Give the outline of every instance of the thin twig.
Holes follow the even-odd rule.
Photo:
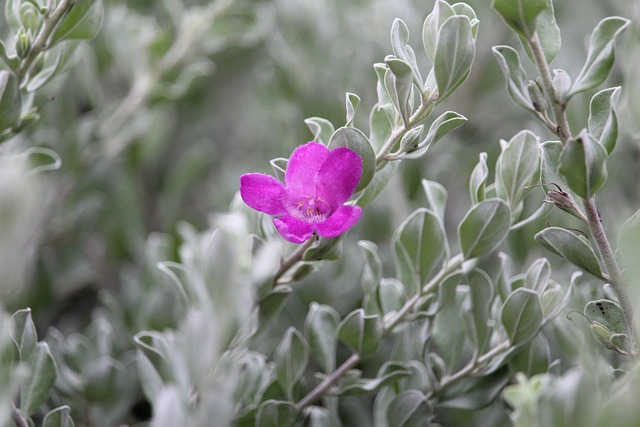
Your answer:
[[[12,401],[12,408],[11,415],[12,419],[16,426],[17,427],[28,427],[28,423],[20,411],[15,405]]]

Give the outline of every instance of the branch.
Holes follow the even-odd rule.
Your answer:
[[[282,261],[278,270],[274,273],[273,282],[274,287],[278,284],[278,280],[292,267],[303,258],[304,254],[312,245],[318,241],[318,237],[319,236],[315,235],[304,243],[298,246],[295,251],[291,253],[291,255]]]

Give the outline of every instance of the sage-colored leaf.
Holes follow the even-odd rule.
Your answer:
[[[603,278],[603,273],[601,267],[589,240],[582,235],[574,231],[558,227],[548,227],[538,233],[533,237],[537,242],[550,251],[564,258],[581,268],[599,278]]]
[[[339,320],[339,315],[331,306],[318,304],[314,302],[311,305],[305,321],[305,335],[308,341],[311,353],[325,373],[331,373],[335,368],[336,346],[336,332]]]
[[[15,72],[19,68],[20,62],[16,55],[9,55],[9,54],[4,43],[0,39],[0,62],[4,63],[7,68]]]
[[[31,93],[36,91],[42,87],[52,79],[66,60],[65,56],[68,54],[64,45],[60,46],[60,47],[55,55],[55,60],[51,65],[46,66],[35,75],[30,78],[26,86],[26,90]],[[47,54],[54,54],[51,51]]]
[[[469,325],[472,340],[475,346],[476,354],[481,354],[488,345],[492,330],[490,326],[491,307],[493,303],[495,295],[495,291],[493,283],[491,279],[485,271],[479,269],[475,269],[467,276],[467,280],[469,287],[469,298],[471,311],[470,315],[472,320]]]
[[[549,367],[550,361],[550,349],[549,344],[543,334],[538,334],[535,338],[525,345],[515,353],[509,362],[510,365],[515,372],[521,372],[530,377],[540,374],[546,373]]]
[[[352,396],[371,393],[378,390],[383,387],[393,384],[399,380],[407,377],[411,375],[412,371],[408,365],[404,363],[395,361],[386,361],[380,368],[374,379],[359,379],[338,389],[335,394],[341,396]]]
[[[465,259],[469,259],[474,258],[491,253],[501,244],[508,234],[511,223],[510,216],[511,216],[509,207],[503,200],[492,198],[483,201],[473,206],[463,219],[459,225],[458,231],[460,246]]]
[[[20,389],[20,411],[26,416],[30,416],[45,402],[57,376],[57,369],[52,355],[47,344],[43,342],[38,342],[26,362],[29,371],[29,375],[24,381]]]
[[[545,9],[547,5],[545,0],[493,0],[492,6],[501,16],[510,28],[520,36],[528,39],[533,36],[536,30],[537,18]]]
[[[536,111],[527,88],[527,76],[525,71],[520,62],[519,56],[516,50],[509,46],[495,46],[492,49],[498,63],[507,83],[507,92],[517,105],[534,114]]]
[[[545,7],[536,18],[536,34],[546,60],[549,65],[559,52],[561,45],[561,35],[560,30],[556,22],[553,4],[553,0],[545,0],[546,4]],[[529,41],[525,38],[520,36],[521,43],[530,59],[535,63],[535,59],[530,47]]]
[[[70,413],[71,411],[69,406],[63,405],[52,410],[47,413],[44,418],[42,422],[42,427],[74,427],[75,425],[71,417]]]
[[[402,158],[417,158],[412,156],[416,152],[424,155],[429,147],[421,147],[422,137],[424,129],[424,125],[419,125],[412,128],[403,135],[400,142],[400,149],[402,153]]]
[[[352,150],[358,154],[362,161],[362,175],[355,191],[360,191],[366,187],[371,182],[376,170],[376,155],[367,137],[358,129],[351,127],[341,127],[334,132],[328,144],[328,149],[334,149],[338,147],[346,147]]]
[[[398,168],[399,162],[392,162],[392,163],[385,165],[376,172],[372,180],[357,199],[356,204],[363,208],[373,201],[384,189],[394,175]]]
[[[390,56],[384,59],[389,69],[385,78],[385,82],[390,96],[394,102],[400,116],[405,124],[408,124],[409,118],[412,112],[411,106],[413,90],[413,70],[410,64],[398,58]]]
[[[457,14],[451,5],[445,1],[441,0],[437,0],[434,4],[432,12],[428,15],[423,24],[422,36],[424,49],[432,63],[434,62],[439,31],[443,23],[449,18]]]
[[[396,18],[393,23],[391,29],[391,45],[394,55],[398,58],[411,65],[414,81],[420,88],[422,80],[420,73],[413,50],[409,44],[409,31],[407,25],[403,20]]]
[[[527,271],[525,279],[525,287],[534,291],[540,295],[544,292],[549,280],[551,272],[551,268],[549,262],[546,258],[539,258],[531,265]]]
[[[444,224],[446,203],[448,194],[445,188],[440,183],[424,179],[421,181],[427,202],[427,208],[436,214],[442,223]]]
[[[530,183],[539,166],[540,158],[538,142],[537,136],[528,130],[524,130],[515,135],[506,145],[503,149],[496,163],[496,179],[495,183],[497,195],[508,203],[513,213],[521,201],[526,185]]]
[[[358,107],[360,103],[360,97],[356,94],[348,92],[346,94],[346,122],[345,126],[352,126],[355,119],[355,115]]]
[[[333,418],[330,410],[326,408],[317,406],[310,406],[304,410],[305,418],[304,427],[340,427]]]
[[[591,97],[588,122],[588,130],[590,135],[611,154],[616,145],[618,134],[618,120],[615,107],[618,101],[621,87],[615,87],[602,90]]]
[[[393,128],[391,115],[389,114],[388,110],[389,109],[379,105],[377,105],[372,108],[370,115],[370,135],[369,137],[371,144],[375,151],[379,151],[389,138],[391,135]]]
[[[586,130],[583,130],[577,138],[568,140],[563,150],[560,160],[560,166],[559,171],[564,177],[568,186],[581,198],[587,199],[593,196],[604,184],[608,176],[606,166],[606,162],[608,155],[607,150],[590,136]]]
[[[448,245],[446,233],[443,225],[439,218],[431,211],[427,209],[421,208],[415,211],[397,227],[392,240],[392,246],[395,266],[398,279],[403,283],[408,297],[417,293],[422,286],[441,268],[442,264],[448,257]]]
[[[144,351],[140,349],[136,349],[136,363],[139,381],[143,392],[146,398],[150,401],[156,401],[165,384],[161,376],[158,371]]]
[[[434,121],[431,125],[427,134],[420,142],[413,151],[405,153],[400,157],[407,159],[416,159],[424,156],[428,149],[445,135],[449,133],[463,124],[467,121],[467,118],[455,112],[447,111],[434,120]]]
[[[621,308],[619,304],[614,301],[603,299],[588,302],[584,309],[584,315],[592,322],[597,322],[607,328],[613,334],[627,334],[627,329],[625,319]]]
[[[11,332],[11,337],[16,345],[20,356],[20,360],[24,361],[27,360],[36,346],[38,339],[36,329],[31,316],[31,309],[27,308],[16,311],[11,318],[12,327]]]
[[[99,33],[102,25],[104,14],[102,0],[77,0],[72,8],[66,14],[53,33],[50,43],[54,44],[62,40],[81,39],[87,40],[92,39]]]
[[[468,17],[459,15],[448,18],[440,28],[437,41],[434,62],[434,74],[437,84],[439,96],[438,95],[438,103],[447,98],[451,93],[463,83],[469,75],[475,54],[475,41],[472,30],[472,23]]]
[[[378,247],[374,243],[367,241],[359,241],[358,244],[364,259],[364,267],[361,281],[363,290],[365,294],[372,294],[379,285],[382,278],[382,263],[378,254]]]
[[[333,124],[329,121],[323,118],[319,117],[312,117],[304,120],[304,122],[312,134],[315,141],[322,144],[326,146],[328,145],[331,137],[335,131]]]
[[[123,371],[122,363],[109,356],[104,355],[95,359],[88,364],[83,375],[85,379],[85,383],[83,396],[90,402],[99,402],[107,400],[109,396],[113,393],[118,377]]]
[[[381,314],[387,314],[398,310],[403,306],[406,301],[406,294],[404,285],[399,281],[395,279],[389,279],[385,278],[381,282],[376,292],[379,309]]]
[[[640,277],[640,264],[638,261],[638,248],[640,248],[640,210],[638,210],[622,225],[618,239],[618,245],[620,256],[621,264],[627,271],[628,277],[633,278]]]
[[[266,327],[280,311],[285,302],[286,299],[293,290],[292,288],[286,285],[280,285],[273,289],[268,295],[258,302],[259,318],[260,329]]]
[[[469,183],[469,193],[472,204],[477,204],[485,199],[485,186],[489,171],[486,161],[487,159],[487,152],[482,152],[479,156],[479,160],[472,172]]]
[[[416,390],[407,390],[396,396],[390,404],[387,411],[387,422],[389,426],[400,427],[428,427],[430,424],[430,420],[433,410],[428,400],[424,394]]]
[[[542,324],[543,318],[543,310],[538,296],[534,291],[524,288],[519,288],[510,294],[503,306],[501,316],[502,324],[512,345],[516,345],[527,342],[537,334]]]
[[[12,74],[5,70],[0,70],[0,133],[7,129],[15,127],[20,123],[20,114],[22,102],[20,92],[18,79]]]
[[[363,357],[370,355],[376,352],[380,344],[381,330],[381,322],[379,316],[365,316],[363,309],[357,309],[347,315],[338,326],[337,334],[338,338],[350,348],[355,353]]]
[[[255,427],[277,427],[294,426],[297,415],[297,411],[292,403],[285,401],[267,400],[261,404],[258,410],[256,418]]]
[[[278,381],[283,389],[287,391],[288,397],[292,399],[293,388],[304,372],[308,362],[309,350],[306,342],[303,336],[294,327],[288,328],[274,353],[274,360],[276,364],[276,370]]]
[[[607,17],[600,22],[591,34],[587,56],[585,63],[578,76],[575,80],[571,92],[572,95],[592,89],[598,86],[604,82],[608,76],[614,62],[614,44],[618,38],[629,25],[630,21],[624,18],[618,17]]]
[[[443,392],[441,398],[438,403],[438,408],[450,408],[468,410],[478,410],[486,407],[495,401],[511,379],[510,371],[506,366],[487,375],[472,377],[468,378],[453,385]]]

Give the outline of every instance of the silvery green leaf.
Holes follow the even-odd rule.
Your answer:
[[[385,315],[392,312],[397,311],[401,308],[406,301],[405,289],[403,283],[393,278],[383,278],[377,290],[377,301],[381,313]]]
[[[50,43],[54,44],[62,40],[81,39],[93,39],[99,32],[101,28],[104,16],[102,0],[77,0],[73,6],[66,14],[53,33]]]
[[[423,45],[428,56],[433,64],[434,61],[439,30],[445,21],[452,16],[456,15],[454,8],[446,2],[442,0],[437,0],[434,5],[433,11],[428,15],[423,24],[422,37],[423,41]]]
[[[523,373],[530,377],[536,375],[546,373],[549,367],[550,359],[550,349],[548,341],[543,334],[538,334],[535,338],[525,345],[510,359],[509,363],[514,371]]]
[[[385,60],[388,70],[385,76],[385,84],[388,92],[405,124],[407,124],[412,112],[411,106],[413,91],[413,71],[411,66],[407,62],[389,55]]]
[[[547,6],[547,0],[493,0],[492,6],[501,16],[510,28],[520,36],[529,39],[535,33],[537,24],[537,17],[544,11]]]
[[[515,102],[524,109],[533,113],[536,111],[527,89],[527,76],[525,71],[520,62],[518,52],[509,46],[495,46],[492,49],[507,83],[507,89],[508,93]]]
[[[12,328],[11,331],[11,337],[15,344],[19,352],[20,358],[22,361],[27,360],[36,346],[38,339],[36,329],[31,316],[31,309],[27,308],[15,312],[11,317]]]
[[[550,64],[559,52],[561,45],[561,35],[560,30],[556,22],[553,4],[553,0],[545,0],[546,5],[543,11],[536,17],[536,33],[540,45],[542,49],[547,63]],[[530,59],[535,63],[535,60],[528,40],[522,36],[520,36],[521,43]]]
[[[371,109],[370,120],[370,134],[369,138],[374,150],[378,151],[390,137],[393,129],[392,121],[393,111],[388,111],[391,106],[381,106],[377,104]]]
[[[387,412],[387,422],[389,426],[400,427],[427,427],[431,424],[430,419],[432,415],[433,409],[426,396],[418,390],[407,390],[397,395],[389,405]]]
[[[274,353],[274,360],[276,364],[276,370],[278,381],[283,389],[287,391],[287,395],[292,398],[294,387],[303,374],[308,362],[309,351],[308,346],[303,336],[294,327],[288,328]]]
[[[405,363],[394,361],[387,361],[382,365],[373,379],[358,379],[338,389],[335,394],[342,396],[352,396],[370,393],[392,384],[403,378],[410,376],[412,372],[409,366]]]
[[[382,107],[388,105],[392,105],[394,101],[388,92],[386,78],[388,70],[388,66],[384,63],[377,63],[373,66],[377,77],[376,90],[378,100],[377,105]]]
[[[503,201],[495,198],[491,198],[483,201],[473,206],[467,213],[459,225],[458,230],[460,246],[465,259],[469,259],[487,255],[495,250],[507,236],[511,223],[510,219],[511,215],[508,205]]]
[[[339,427],[339,424],[337,424],[331,413],[327,408],[316,406],[312,406],[305,408],[304,415],[305,413],[305,427]]]
[[[495,370],[487,375],[477,376],[468,378],[455,384],[444,391],[438,404],[438,408],[454,408],[466,410],[479,410],[486,407],[495,401],[512,378],[508,369],[504,367],[501,369]]]
[[[560,160],[560,166],[559,171],[564,177],[569,188],[582,198],[587,199],[591,197],[603,186],[607,179],[607,175],[606,162],[608,155],[607,151],[599,142],[595,141],[587,131],[583,130],[578,136],[567,141],[564,147]]]
[[[142,390],[146,398],[150,401],[155,401],[163,389],[165,384],[162,378],[153,364],[141,349],[136,349],[136,360],[138,376]]]
[[[118,376],[124,372],[124,368],[121,362],[106,355],[95,359],[87,364],[84,374],[85,382],[84,392],[83,396],[88,400],[94,402],[98,402],[107,400],[113,392],[115,386],[118,380]]]
[[[398,226],[392,238],[392,246],[394,262],[397,276],[404,286],[407,296],[414,296],[421,288],[441,267],[448,257],[448,245],[446,233],[443,225],[439,218],[431,210],[420,208],[415,211]]]
[[[618,120],[616,110],[616,106],[620,93],[621,87],[615,87],[602,90],[597,93],[591,98],[590,105],[588,123],[588,130],[590,135],[611,154],[616,145],[618,134]]]
[[[492,330],[490,323],[491,309],[495,295],[494,285],[491,279],[485,271],[478,269],[474,269],[466,278],[469,287],[470,319],[472,321],[466,323],[468,332],[475,348],[474,350],[476,355],[482,354],[489,342]]]
[[[313,135],[314,141],[322,144],[328,146],[331,137],[335,131],[333,124],[329,121],[323,118],[319,117],[312,117],[304,120],[304,122],[307,126]]]
[[[311,305],[305,321],[305,335],[308,341],[311,353],[325,373],[330,373],[335,369],[336,345],[336,332],[339,319],[339,315],[331,306],[318,304],[314,302]]]
[[[542,150],[541,159],[541,167],[540,182],[551,185],[556,185],[560,187],[562,191],[568,193],[571,198],[576,202],[580,200],[580,198],[568,185],[565,180],[564,176],[560,174],[559,170],[560,166],[560,160],[562,156],[564,146],[558,141],[547,141],[540,145]]]
[[[400,157],[407,159],[416,159],[421,157],[426,153],[430,146],[434,144],[445,135],[457,128],[466,122],[467,118],[453,111],[447,111],[434,120],[430,127],[428,132],[424,139],[421,141],[413,151],[405,153]]]
[[[58,51],[55,55],[55,60],[53,64],[46,66],[34,76],[30,78],[26,86],[27,92],[35,92],[51,80],[60,68],[64,61],[63,60],[67,54],[65,46],[61,45]],[[48,54],[52,54],[55,52],[48,52]]]
[[[258,411],[255,423],[255,427],[275,427],[294,426],[297,416],[297,412],[293,404],[285,401],[268,400],[263,402]]]
[[[353,126],[353,124],[358,106],[360,102],[360,97],[353,93],[347,92],[346,95],[346,126]]]
[[[14,55],[10,55],[7,51],[6,47],[0,39],[0,62],[4,63],[10,70],[16,71],[19,67],[20,63],[19,59]]]
[[[17,126],[20,121],[20,113],[22,106],[22,99],[20,94],[19,83],[16,77],[12,74],[5,70],[0,70],[0,134],[6,129],[9,129]]]
[[[444,225],[447,196],[447,191],[440,183],[424,179],[421,181],[427,202],[427,208],[436,214]]]
[[[542,294],[540,299],[542,304],[545,322],[559,314],[562,309],[566,306],[572,294],[577,279],[582,276],[582,272],[577,271],[572,274],[569,286],[563,290],[561,286],[552,280],[550,280],[546,290]]]
[[[451,7],[456,15],[465,16],[469,18],[472,24],[472,34],[474,38],[476,37],[479,25],[479,21],[475,12],[472,7],[467,4],[463,2],[459,2],[451,5]]]
[[[487,153],[483,152],[479,154],[479,160],[472,172],[469,184],[469,193],[472,204],[477,204],[485,199],[485,186],[488,175],[488,167],[486,162],[487,158]]]
[[[613,334],[627,334],[627,328],[623,312],[619,304],[614,301],[603,299],[588,302],[584,308],[584,315],[592,322],[597,322],[605,327]]]
[[[626,268],[630,277],[640,277],[640,264],[637,260],[638,248],[640,248],[640,210],[637,210],[622,226],[618,238],[618,244],[621,264]]]
[[[534,239],[544,247],[597,277],[604,279],[601,267],[593,249],[589,241],[582,235],[574,231],[558,227],[548,227],[534,235]]]
[[[356,152],[360,157],[362,161],[362,175],[355,191],[360,191],[367,187],[373,178],[376,171],[376,155],[367,137],[359,129],[352,127],[341,127],[334,132],[330,139],[328,146],[329,149],[334,149],[338,147],[346,147]]]
[[[571,83],[571,78],[567,72],[561,69],[554,69],[552,82],[554,90],[556,97],[560,102],[564,104],[568,103],[570,97]]]
[[[540,258],[533,262],[527,271],[525,279],[525,287],[534,291],[540,295],[543,293],[547,286],[551,272],[551,268],[549,262],[546,258]]]
[[[404,134],[400,142],[400,150],[403,154],[402,153],[402,158],[411,158],[411,155],[418,152],[422,155],[428,150],[428,145],[421,147],[422,135],[424,129],[424,125],[419,125],[419,126],[412,128]]]
[[[570,93],[570,96],[595,88],[604,82],[608,76],[614,61],[614,44],[618,38],[629,25],[630,21],[624,18],[618,17],[607,17],[598,24],[591,35],[587,57],[584,65],[578,76],[575,80]]]
[[[270,160],[270,164],[274,173],[277,179],[284,182],[285,178],[286,170],[288,163],[288,159],[284,158],[275,158]]]
[[[501,153],[496,162],[495,185],[497,195],[506,202],[508,203],[512,211],[516,211],[516,209],[522,200],[525,188],[531,181],[539,167],[540,159],[540,154],[538,145],[539,141],[536,135],[526,129],[515,135],[503,148]]]
[[[157,400],[153,402],[154,408],[154,412],[152,421],[150,427],[174,427],[179,425],[184,426],[189,425],[189,409],[184,397],[176,385],[169,385],[162,389],[159,394]]]
[[[378,247],[373,242],[360,240],[358,244],[364,259],[364,267],[361,281],[363,290],[365,294],[372,294],[379,285],[382,278],[382,263],[378,254]]]
[[[468,17],[461,15],[451,17],[445,21],[439,31],[434,60],[434,73],[439,93],[437,102],[441,102],[449,96],[452,92],[464,82],[469,75],[475,54],[475,41],[472,29],[472,24]]]
[[[501,316],[502,324],[512,345],[517,345],[528,341],[534,337],[538,332],[542,324],[543,318],[543,312],[538,295],[532,290],[524,288],[519,288],[510,294],[503,306]]]
[[[365,316],[363,309],[357,309],[347,315],[338,326],[337,337],[351,349],[355,353],[363,357],[370,355],[376,352],[380,344],[381,330],[381,322],[379,316]]]
[[[47,344],[43,342],[38,342],[25,363],[29,369],[29,376],[23,380],[23,383],[20,388],[20,411],[27,416],[31,416],[46,400],[50,391],[54,384],[57,376],[57,369],[52,355]]]
[[[398,58],[404,61],[410,65],[412,69],[414,80],[419,87],[421,86],[422,80],[413,50],[408,43],[409,39],[409,32],[406,23],[397,17],[393,23],[391,29],[391,44],[394,55]]]
[[[363,207],[363,208],[373,201],[384,189],[391,179],[398,168],[399,162],[391,162],[393,163],[387,164],[376,172],[372,180],[358,198],[356,202],[358,206]]]
[[[71,417],[70,412],[71,410],[69,406],[64,405],[56,408],[48,412],[45,416],[42,422],[42,427],[74,427],[75,425]]]

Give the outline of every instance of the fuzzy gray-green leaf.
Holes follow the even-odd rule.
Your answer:
[[[558,227],[548,227],[536,234],[534,238],[538,243],[552,252],[566,259],[581,268],[598,277],[603,278],[602,270],[594,251],[589,241],[582,235],[574,231]]]
[[[491,253],[501,244],[508,234],[511,223],[510,218],[511,214],[508,205],[500,199],[492,198],[483,201],[473,206],[460,223],[458,231],[461,250],[466,260]]]

